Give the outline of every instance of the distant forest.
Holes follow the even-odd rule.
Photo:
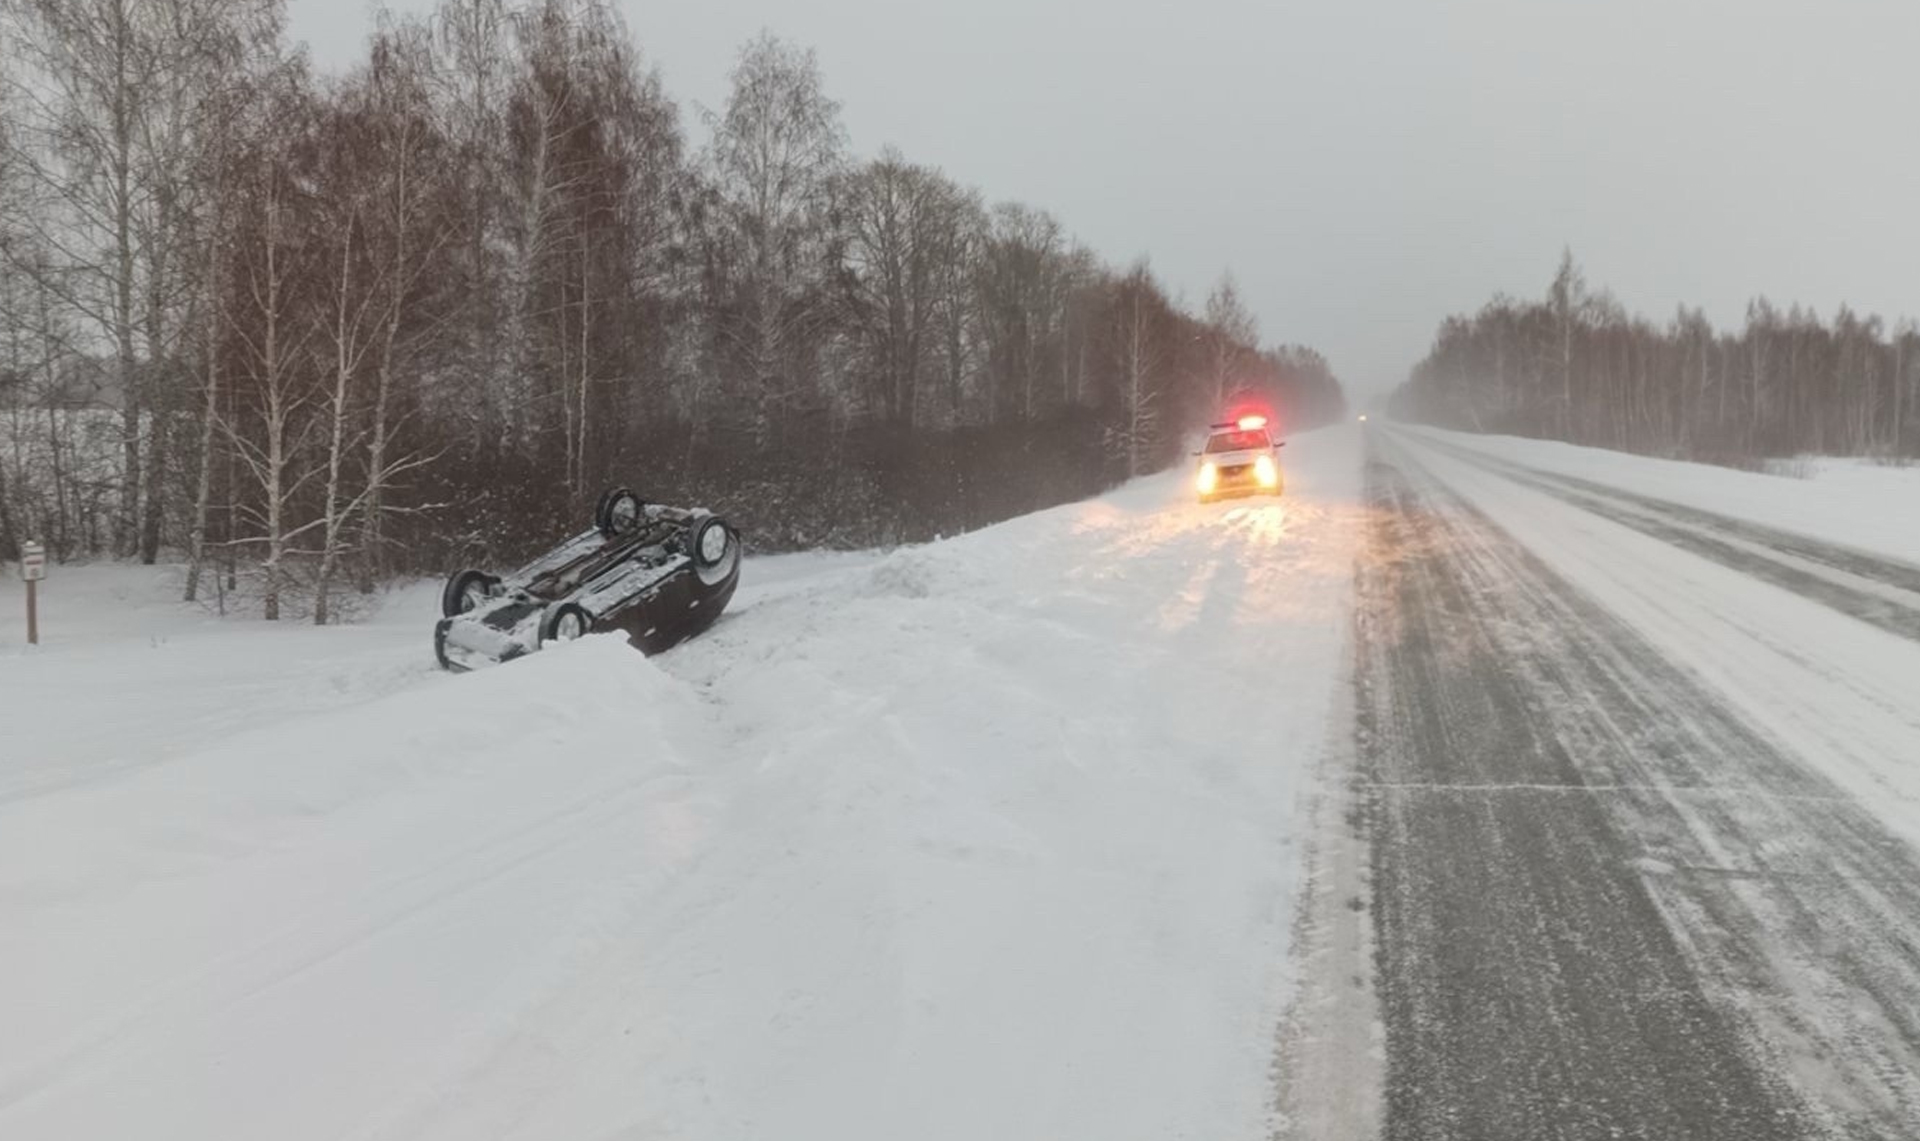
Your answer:
[[[1324,359],[1309,349],[1266,347],[1227,277],[1196,314],[1184,311],[1146,266],[1106,266],[1041,209],[999,202],[893,151],[855,159],[812,53],[763,34],[740,51],[724,106],[698,116],[698,140],[606,0],[446,0],[426,19],[381,14],[363,61],[344,76],[317,76],[286,38],[280,0],[0,0],[0,559],[34,536],[62,559],[106,555],[187,561],[186,594],[326,622],[342,596],[397,575],[520,557],[582,522],[602,485],[625,482],[650,499],[701,502],[730,515],[758,550],[924,540],[1088,494],[1168,464],[1231,393],[1259,392],[1291,430],[1342,414],[1342,394]]]
[[[1663,326],[1627,313],[1607,292],[1591,289],[1570,253],[1565,254],[1543,300],[1495,299],[1475,315],[1449,317],[1440,327],[1431,350],[1391,401],[1396,416],[1448,427],[1549,438],[1651,454],[1747,466],[1762,460],[1805,453],[1900,458],[1920,457],[1920,328],[1907,319],[1889,329],[1878,316],[1861,316],[1842,306],[1830,322],[1797,305],[1783,311],[1763,298],[1749,303],[1743,329],[1716,331],[1699,309],[1682,308]]]

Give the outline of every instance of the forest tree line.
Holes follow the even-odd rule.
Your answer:
[[[1749,304],[1742,329],[1716,331],[1700,309],[1682,307],[1664,326],[1627,313],[1609,293],[1590,287],[1572,256],[1566,253],[1543,299],[1529,302],[1500,297],[1472,316],[1451,316],[1440,327],[1431,350],[1392,399],[1393,412],[1403,418],[1466,430],[1536,436],[1657,455],[1742,465],[1805,453],[1896,458],[1920,456],[1920,326],[1907,319],[1889,327],[1879,316],[1862,316],[1843,306],[1830,321],[1796,304],[1783,311],[1762,297]]]
[[[758,549],[916,540],[975,527],[1166,466],[1231,393],[1257,391],[1295,428],[1340,414],[1341,393],[1323,358],[1301,347],[1267,348],[1226,276],[1198,314],[1184,311],[1146,266],[1106,266],[1042,209],[998,202],[896,152],[855,158],[812,53],[764,34],[742,48],[723,107],[701,115],[699,143],[607,0],[445,0],[425,18],[381,14],[363,60],[344,75],[318,75],[285,36],[282,0],[0,0],[0,512],[0,559],[40,536],[58,557],[183,557],[188,599],[237,592],[267,615],[328,619],[342,596],[400,574],[520,557],[581,523],[600,488],[619,481],[656,500],[703,502],[729,515]]]

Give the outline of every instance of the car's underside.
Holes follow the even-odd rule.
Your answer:
[[[436,657],[444,667],[457,670],[521,657],[555,641],[568,641],[591,632],[624,631],[636,649],[656,653],[706,629],[723,611],[738,584],[741,553],[740,537],[725,521],[707,511],[644,503],[626,489],[613,489],[602,495],[592,528],[571,537],[525,567],[502,577],[471,569],[456,573],[446,584],[434,639]]]

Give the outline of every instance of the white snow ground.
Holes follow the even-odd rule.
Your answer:
[[[1417,438],[1430,438],[1543,471],[1595,481],[1621,490],[1734,517],[1920,564],[1920,466],[1894,467],[1857,459],[1811,457],[1781,466],[1804,474],[1805,478],[1640,456],[1616,451],[1520,437],[1475,434],[1399,425],[1392,429]]]
[[[18,583],[0,587],[0,1129],[6,1138],[820,1138],[1253,1138],[1267,1131],[1273,1034],[1285,1001],[1303,797],[1346,666],[1351,566],[1359,533],[1358,433],[1345,428],[1294,438],[1287,500],[1195,507],[1177,474],[950,541],[886,555],[757,560],[726,619],[708,636],[652,661],[602,637],[473,676],[442,677],[427,665],[433,588],[399,592],[366,624],[330,630],[212,621],[157,601],[166,584],[122,569],[56,570],[46,592],[47,645],[21,647]]]

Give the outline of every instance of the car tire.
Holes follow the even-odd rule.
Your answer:
[[[443,618],[436,623],[433,637],[435,658],[442,669],[454,673],[462,673],[468,671],[466,667],[452,660],[447,653],[447,638],[452,622],[451,618]]]
[[[644,502],[628,488],[620,487],[607,489],[599,499],[594,516],[594,526],[605,536],[609,538],[628,533],[638,528],[643,514]]]
[[[575,603],[565,603],[550,610],[543,618],[540,628],[540,639],[542,646],[555,642],[566,642],[575,640],[592,631],[593,619],[585,609]]]
[[[688,541],[688,553],[696,573],[702,582],[710,584],[722,581],[733,573],[741,557],[741,544],[738,534],[719,516],[708,516],[699,520],[693,528]]]
[[[443,589],[442,602],[443,617],[451,618],[474,609],[500,583],[496,577],[475,569],[464,569],[451,576]]]

